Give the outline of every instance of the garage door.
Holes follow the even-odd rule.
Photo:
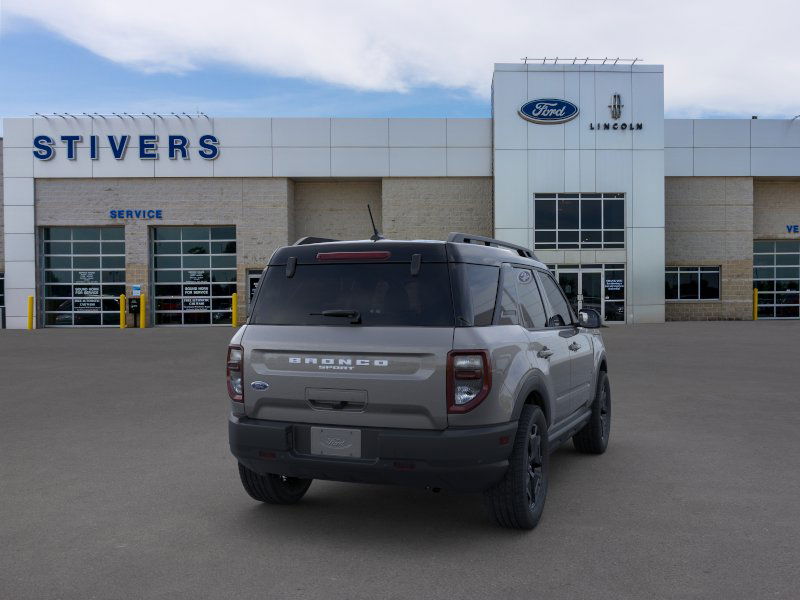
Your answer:
[[[754,242],[754,255],[753,259],[754,287],[758,289],[758,319],[800,319],[800,241],[778,240],[759,240]]]
[[[42,229],[40,252],[44,315],[44,325],[50,327],[119,326],[119,296],[125,292],[125,248],[123,227],[47,227]]]
[[[236,233],[234,226],[188,226],[184,227],[157,227],[153,229],[152,250],[152,264],[155,318],[155,325],[231,325],[231,296],[236,290]]]

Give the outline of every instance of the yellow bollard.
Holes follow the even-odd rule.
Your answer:
[[[232,327],[236,328],[238,321],[238,293],[232,293]]]
[[[757,320],[758,308],[758,288],[754,288],[753,291],[753,320]]]
[[[29,294],[27,302],[27,329],[32,331],[34,323],[34,296]]]
[[[145,322],[146,314],[146,310],[145,306],[146,296],[145,294],[141,294],[140,298],[139,315],[139,328],[146,328]]]
[[[120,329],[126,328],[126,320],[125,316],[126,308],[126,297],[124,293],[119,296],[120,320]]]

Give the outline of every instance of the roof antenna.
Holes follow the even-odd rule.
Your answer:
[[[372,214],[370,205],[368,204],[367,206],[370,218],[374,233],[370,238],[374,242],[385,239],[380,233],[377,228]]]

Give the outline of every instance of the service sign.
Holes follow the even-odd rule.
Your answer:
[[[519,115],[523,118],[536,124],[556,124],[565,123],[575,118],[579,112],[578,106],[568,100],[549,98],[529,100],[519,108]]]
[[[183,296],[210,296],[210,286],[206,284],[207,285],[183,285]]]
[[[100,296],[100,291],[99,286],[84,286],[76,285],[74,288],[74,295],[86,297],[87,296]]]
[[[206,311],[210,310],[210,298],[183,298],[183,311]]]
[[[190,270],[186,273],[188,273],[188,280],[194,282],[199,282],[208,281],[208,276],[207,271],[201,270]]]
[[[101,300],[98,296],[93,298],[77,298],[73,301],[74,311],[77,312],[92,312],[101,310]]]
[[[99,271],[78,271],[76,275],[75,281],[81,283],[99,282]]]

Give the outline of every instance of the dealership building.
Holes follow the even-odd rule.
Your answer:
[[[0,297],[7,328],[25,328],[29,295],[34,297],[35,327],[119,326],[119,294],[145,299],[147,326],[231,325],[233,292],[237,292],[240,321],[246,313],[252,288],[274,249],[306,236],[364,240],[372,233],[367,204],[385,237],[400,239],[444,239],[451,230],[490,236],[530,247],[555,273],[574,305],[598,307],[608,323],[653,323],[667,320],[752,319],[754,287],[758,289],[758,318],[800,319],[800,119],[664,119],[663,66],[638,64],[565,64],[542,61],[494,65],[491,118],[214,118],[203,115],[58,115],[3,119]]]

